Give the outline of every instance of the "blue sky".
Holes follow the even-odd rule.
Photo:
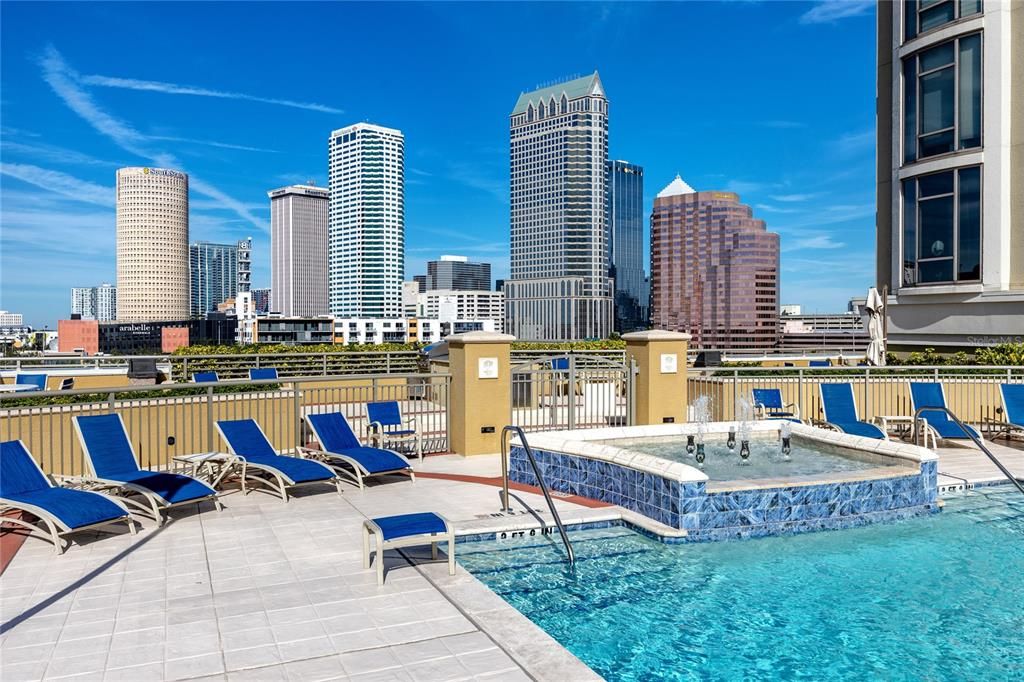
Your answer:
[[[544,82],[599,70],[611,103],[610,155],[644,165],[646,205],[677,173],[698,190],[735,190],[782,239],[782,299],[819,311],[843,311],[849,296],[864,294],[874,275],[874,2],[867,0],[825,2],[537,3],[309,3],[2,3],[2,93],[0,99],[0,308],[22,312],[33,326],[53,325],[70,311],[70,288],[115,280],[114,174],[121,165],[162,165],[184,170],[191,175],[191,239],[215,241],[254,237],[254,285],[269,286],[269,189],[310,179],[326,185],[326,141],[331,130],[363,120],[401,129],[406,135],[407,278],[425,271],[424,261],[450,252],[492,262],[498,278],[508,270],[508,115],[519,93]]]

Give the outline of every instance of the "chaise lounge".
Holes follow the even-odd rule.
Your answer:
[[[920,413],[920,419],[925,422],[926,440],[927,447],[927,435],[931,434],[933,447],[937,446],[937,439],[948,440],[970,440],[972,435],[982,441],[982,435],[974,428],[966,425],[966,432],[951,419],[946,412],[940,409],[934,410],[926,410]],[[947,408],[943,385],[937,382],[908,382],[910,391],[912,409],[915,415],[920,408]]]
[[[307,454],[325,459],[339,474],[347,477],[363,489],[365,477],[402,473],[407,473],[414,482],[415,476],[410,462],[402,455],[391,450],[363,446],[349,424],[344,414],[338,412],[321,414],[310,414],[305,418],[320,447],[317,451],[306,449]]]
[[[274,448],[256,421],[252,419],[216,421],[216,427],[236,461],[228,465],[239,468],[243,493],[247,493],[246,481],[251,480],[269,487],[281,496],[284,502],[288,502],[288,489],[302,486],[322,483],[335,485],[338,493],[342,494],[341,480],[335,472],[325,464],[308,458],[280,455]]]
[[[175,473],[150,471],[141,468],[120,414],[75,416],[73,420],[91,475],[84,480],[93,483],[94,489],[117,491],[115,495],[139,511],[152,517],[160,526],[164,520],[164,512],[177,506],[212,501],[218,510],[222,508],[217,491],[205,483],[189,476]]]
[[[818,385],[826,424],[844,433],[875,439],[888,440],[888,435],[876,425],[859,420],[853,393],[852,385],[848,383],[824,383]]]
[[[754,407],[759,419],[783,419],[802,424],[799,405],[795,402],[787,404],[783,402],[781,389],[775,388],[769,389],[753,388],[752,393]],[[794,408],[787,412],[786,408]]]
[[[97,529],[122,522],[127,523],[131,533],[136,535],[136,527],[128,509],[119,501],[99,493],[55,486],[20,440],[0,442],[0,513],[4,514],[1,522],[22,526],[32,531],[45,530],[58,555],[64,552],[63,537],[80,531]],[[13,510],[28,514],[37,518],[42,526],[6,513]]]

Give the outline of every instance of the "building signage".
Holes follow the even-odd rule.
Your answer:
[[[671,353],[665,353],[660,355],[660,372],[663,374],[676,374],[678,371],[678,361],[677,354]]]
[[[175,171],[167,169],[161,169],[145,167],[143,170],[143,174],[179,178],[186,178],[185,174]]]

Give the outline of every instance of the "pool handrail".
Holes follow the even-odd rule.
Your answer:
[[[506,433],[515,432],[519,439],[536,476],[541,490],[554,519],[565,548],[570,569],[575,567],[575,555],[566,531],[559,514],[555,507],[549,491],[522,428],[514,425],[506,425],[503,429],[501,435],[501,455],[503,487],[502,492],[502,512],[511,511],[509,503],[508,451]]]
[[[920,433],[924,430],[918,429],[918,422],[921,417],[922,412],[930,410],[942,411],[960,427],[974,443],[997,467],[1020,492],[1024,495],[1024,484],[1009,471],[971,430],[946,406],[923,406],[914,411],[914,441],[916,445],[920,445]]]

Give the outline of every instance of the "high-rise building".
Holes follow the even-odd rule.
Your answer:
[[[267,192],[271,202],[271,289],[273,296],[268,308],[289,317],[305,317],[328,314],[328,281],[327,274],[329,193],[327,189],[310,185],[292,185]]]
[[[144,167],[128,167],[117,170],[117,319],[124,321],[182,320],[189,317],[189,188],[187,175],[175,170]]]
[[[877,285],[890,290],[886,308],[888,345],[897,351],[934,347],[942,350],[982,346],[1020,339],[1024,329],[1024,32],[1024,3],[974,0],[912,0],[896,3],[879,3],[877,15]]]
[[[72,288],[71,293],[72,304],[70,312],[74,315],[79,315],[82,319],[102,321],[112,321],[117,319],[116,314],[117,310],[116,306],[117,288],[108,283],[103,283],[97,287],[80,287]]]
[[[420,293],[427,291],[427,275],[415,275],[412,281],[416,282],[418,289]]]
[[[217,307],[229,299],[234,299],[238,292],[249,291],[251,267],[251,238],[232,244],[220,244],[208,242],[196,242],[189,246],[190,296],[190,312],[193,317],[201,317],[208,313],[217,311]]]
[[[404,273],[404,138],[401,131],[360,122],[332,132],[329,139],[329,187],[328,274],[329,312],[336,317],[355,318],[399,318],[402,313],[402,284]]]
[[[612,330],[613,310],[613,284],[610,274],[606,204],[606,166],[608,158],[608,103],[598,73],[522,94],[510,115],[511,211],[511,276],[505,281],[507,332],[526,340],[568,340],[607,337]]]
[[[627,332],[645,328],[647,323],[643,313],[648,309],[646,303],[641,303],[644,286],[643,247],[644,239],[643,168],[625,161],[608,161],[608,202],[610,258],[615,287],[615,331]]]
[[[463,256],[442,255],[439,261],[427,261],[426,290],[485,290],[491,288],[491,264],[470,262],[468,258]]]
[[[263,314],[270,312],[271,308],[272,288],[255,288],[251,290],[252,296],[252,305],[256,313]]]
[[[754,218],[751,208],[741,203],[738,195],[731,192],[695,191],[678,177],[656,196],[651,222],[651,320],[653,328],[691,333],[693,347],[714,349],[773,348],[778,340],[779,235],[766,231],[765,222]]]

